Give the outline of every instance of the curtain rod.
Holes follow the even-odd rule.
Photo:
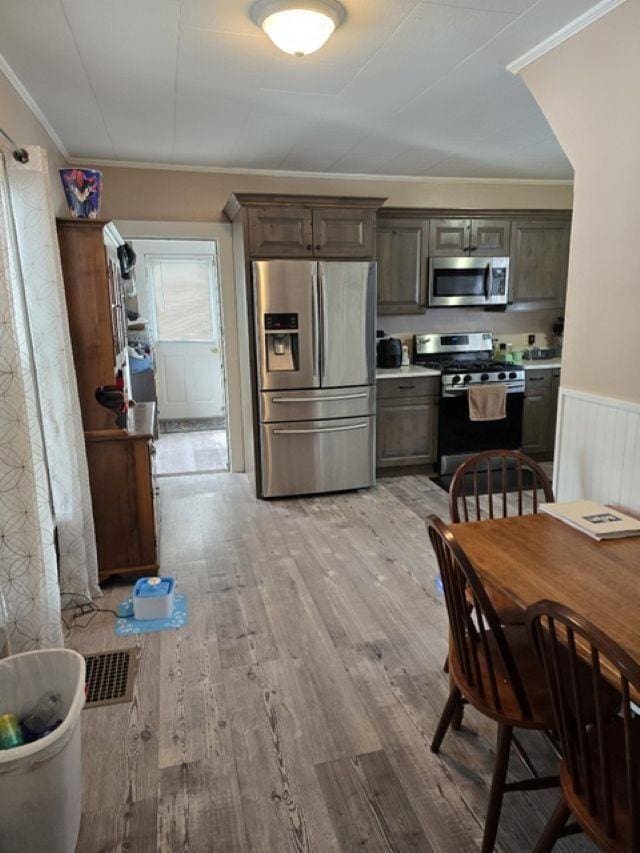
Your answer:
[[[0,127],[0,136],[1,134],[13,148],[13,152],[12,153],[15,160],[24,164],[29,162],[29,153],[23,148],[19,147],[7,133]]]

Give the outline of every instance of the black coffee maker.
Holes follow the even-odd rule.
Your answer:
[[[402,345],[400,340],[392,337],[380,337],[377,342],[377,367],[382,369],[399,368],[402,363]]]

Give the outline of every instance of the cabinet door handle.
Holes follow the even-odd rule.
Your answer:
[[[416,388],[416,386],[412,384],[413,385],[398,385],[398,389],[403,390],[411,390]]]

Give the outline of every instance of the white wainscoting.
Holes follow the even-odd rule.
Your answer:
[[[633,513],[640,513],[640,404],[594,395],[561,387],[559,397],[554,474],[554,489],[557,500],[589,499],[608,504]]]

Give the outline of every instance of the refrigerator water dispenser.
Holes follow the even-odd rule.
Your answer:
[[[268,372],[281,371],[295,371],[299,370],[298,347],[298,315],[294,313],[282,314],[268,313],[264,315],[265,347]]]

